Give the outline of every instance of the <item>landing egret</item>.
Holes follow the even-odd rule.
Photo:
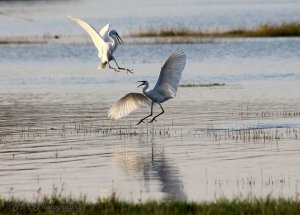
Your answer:
[[[106,65],[107,64],[108,64],[110,69],[112,69],[116,72],[120,72],[120,70],[126,70],[128,74],[128,72],[132,73],[130,69],[120,67],[117,62],[113,54],[119,44],[123,43],[123,42],[116,30],[110,30],[110,24],[108,24],[101,29],[99,33],[91,26],[87,23],[86,22],[75,17],[69,16],[67,16],[68,18],[82,27],[90,36],[94,44],[98,51],[98,56],[101,62],[98,67],[99,70],[104,69]],[[118,68],[116,68],[112,67],[109,63],[112,59],[114,61]]]
[[[147,90],[150,84],[146,81],[137,81],[142,83],[137,87],[143,86],[144,84],[143,93],[129,93],[120,99],[109,109],[108,114],[108,118],[113,119],[119,119],[127,115],[136,110],[143,105],[151,105],[151,114],[141,119],[137,124],[138,125],[142,122],[147,118],[153,115],[153,106],[156,102],[161,108],[162,112],[152,118],[153,119],[148,122],[151,123],[160,115],[164,113],[164,110],[160,104],[174,97],[176,93],[178,84],[179,84],[182,73],[186,63],[186,56],[184,52],[180,50],[176,50],[176,51],[172,53],[165,63],[161,69],[159,78],[155,86],[152,90]]]

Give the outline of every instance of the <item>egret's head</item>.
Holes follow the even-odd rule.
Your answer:
[[[141,86],[146,85],[146,81],[137,81],[137,83],[141,83],[137,88]]]
[[[123,42],[123,41],[119,35],[116,30],[112,30],[109,32],[111,36],[115,36],[120,44],[124,43]]]

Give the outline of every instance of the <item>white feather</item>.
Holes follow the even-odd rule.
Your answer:
[[[185,53],[181,50],[176,50],[167,60],[161,69],[160,74],[160,75],[156,84],[152,91],[156,93],[160,94],[161,97],[169,98],[173,98],[177,92],[177,88],[181,78],[182,73],[186,63],[186,57]]]
[[[94,28],[84,21],[77,18],[71,16],[67,16],[68,18],[82,27],[90,36],[94,44],[98,50],[98,52],[102,54],[103,50],[103,48],[107,46],[107,45],[103,39],[97,32]]]
[[[100,36],[102,37],[105,42],[110,42],[109,36],[108,35],[110,28],[110,24],[108,24],[102,28],[99,32]]]
[[[144,105],[150,105],[152,101],[141,93],[129,93],[127,94],[116,102],[109,110],[108,113],[108,118],[113,119],[119,119],[124,117],[128,115],[139,108]]]

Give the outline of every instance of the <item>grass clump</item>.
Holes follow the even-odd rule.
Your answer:
[[[284,199],[273,199],[269,198],[261,199],[243,199],[245,200],[236,199],[230,200],[226,199],[222,199],[212,202],[195,202],[171,200],[139,202],[140,203],[128,202],[117,199],[114,195],[110,198],[106,199],[100,199],[94,203],[83,200],[61,199],[54,198],[50,199],[45,198],[40,202],[28,202],[24,200],[20,200],[10,199],[11,200],[0,199],[0,214],[6,215],[7,214],[44,214],[48,215],[57,214],[114,214],[135,215],[170,214],[174,215],[189,214],[201,214],[205,215],[214,214],[262,214],[266,215],[271,214],[279,215],[284,214],[300,214],[300,200]]]
[[[219,32],[221,36],[228,36],[249,37],[296,37],[300,36],[300,22],[295,22],[291,23],[273,24],[263,24],[251,30],[243,29],[236,29],[228,31],[223,32]]]
[[[150,27],[146,29],[139,29],[141,30],[137,33],[131,33],[130,36],[133,37],[177,37],[191,36],[197,37],[206,35],[200,31],[193,30],[185,26],[177,27],[176,28],[169,26],[162,26],[158,29],[153,27]]]
[[[252,33],[256,34],[256,36],[260,36],[262,37],[266,36],[277,37],[283,37],[296,36],[300,36],[300,23],[295,22],[293,23],[283,23],[279,25],[275,25],[265,24],[260,26],[255,30],[257,31]]]
[[[140,30],[140,31],[136,33],[132,33],[128,36],[135,37],[300,37],[300,22],[289,22],[291,23],[271,24],[263,24],[256,27],[252,29],[240,28],[224,31],[220,31],[204,32],[200,30],[196,30],[185,26],[177,27],[173,27],[163,26],[158,29],[153,27],[150,27],[144,30]]]

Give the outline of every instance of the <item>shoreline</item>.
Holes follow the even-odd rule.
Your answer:
[[[33,202],[11,198],[12,199],[6,199],[0,198],[0,210],[1,214],[57,214],[57,213],[64,214],[170,214],[174,215],[179,214],[262,214],[266,215],[271,214],[298,214],[300,211],[300,202],[298,198],[294,199],[286,199],[282,198],[274,199],[269,196],[265,198],[236,198],[231,200],[224,198],[209,202],[204,201],[196,202],[197,201],[175,200],[170,199],[162,200],[149,200],[145,202],[139,202],[125,201],[118,199],[114,194],[109,198],[98,199],[96,202],[87,202],[84,197],[81,199],[76,199],[53,196],[49,198],[45,197],[40,201],[33,201]]]

